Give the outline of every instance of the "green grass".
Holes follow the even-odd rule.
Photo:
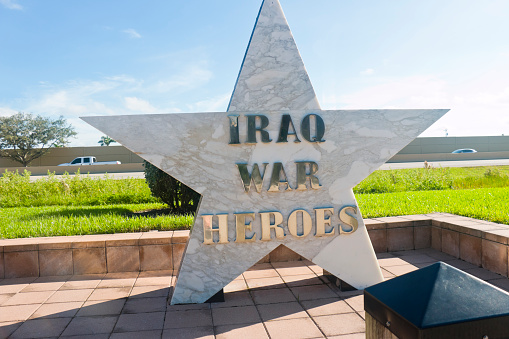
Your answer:
[[[356,197],[363,217],[368,218],[403,215],[422,214],[436,212],[445,212],[500,223],[509,224],[509,187],[503,188],[488,188],[457,190],[402,192],[379,194],[357,194]]]
[[[443,190],[454,189],[494,188],[499,187],[509,187],[509,166],[500,166],[496,167],[451,168],[433,168],[427,169],[423,168],[380,171],[376,171],[354,188],[354,193],[389,193],[394,192],[417,191]]]
[[[153,217],[141,216],[133,216],[132,212],[164,208],[165,204],[153,203],[151,204],[123,204],[103,206],[82,206],[78,207],[66,206],[22,207],[0,209],[0,238],[12,238],[58,236],[94,234],[105,234],[148,231],[153,230],[166,230],[189,229],[193,222],[193,216],[182,216],[166,215]]]
[[[165,215],[156,217],[133,215],[133,212],[166,208],[159,200],[151,196],[149,188],[143,179],[130,179],[114,180],[107,177],[97,179],[84,175],[56,177],[52,175],[31,183],[29,172],[23,174],[5,173],[0,177],[0,238],[9,238],[132,232],[154,230],[189,229],[193,222],[193,216],[177,216]],[[354,188],[361,211],[366,218],[400,215],[444,212],[507,224],[509,224],[509,166],[492,167],[412,169],[383,171],[375,172]]]
[[[30,181],[30,173],[26,171],[22,174],[6,171],[0,178],[0,207],[24,207],[47,206],[91,206],[117,204],[139,204],[160,202],[157,198],[153,197],[144,179],[130,179],[116,180],[110,179],[106,174],[104,178],[92,178],[87,175],[77,175],[72,177],[67,175],[58,178],[51,175],[33,182]]]

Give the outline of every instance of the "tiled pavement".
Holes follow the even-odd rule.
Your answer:
[[[256,265],[225,287],[226,302],[213,304],[168,306],[167,301],[171,283],[175,280],[171,272],[152,272],[78,276],[13,279],[0,280],[0,338],[218,338],[364,338],[364,324],[363,297],[361,291],[341,292],[322,277],[322,269],[310,262],[300,261]],[[444,261],[509,291],[509,279],[431,249],[379,254],[379,262],[387,279],[431,264],[439,260]]]

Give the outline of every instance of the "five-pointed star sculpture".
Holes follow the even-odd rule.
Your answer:
[[[83,119],[140,156],[200,193],[202,197],[178,276],[171,304],[204,302],[278,246],[283,244],[356,288],[363,288],[383,280],[377,261],[353,193],[352,188],[400,150],[444,114],[448,110],[321,110],[278,0],[265,0],[262,5],[227,113],[207,113],[88,117]],[[205,244],[204,226],[219,229],[220,220],[227,220],[228,236],[221,238],[218,230],[208,232],[215,238],[212,244]],[[240,170],[242,166],[254,177],[255,163],[263,177],[262,187],[241,179]],[[262,213],[267,225],[276,224],[262,240]],[[349,223],[340,217],[340,211],[347,206],[351,206]],[[305,179],[304,186],[297,187],[298,171]],[[352,232],[352,215],[358,223],[358,230]],[[305,218],[311,216],[312,231],[307,228]],[[295,229],[289,229],[289,215],[298,216],[291,222]],[[271,184],[272,172],[277,178],[277,185]],[[248,136],[248,120],[254,123]],[[325,122],[322,130],[317,122],[321,119]],[[268,133],[252,131],[261,128]]]

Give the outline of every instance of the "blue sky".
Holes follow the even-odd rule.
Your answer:
[[[222,111],[226,109],[260,5],[262,0],[213,0],[162,1],[100,0],[75,1],[63,0],[0,0],[0,117],[22,111],[54,117],[63,115],[80,133],[71,143],[75,146],[96,145],[102,134],[79,120],[79,116],[98,115]],[[509,134],[509,1],[503,0],[391,0],[280,0],[321,105],[323,109],[416,108],[450,108],[451,112],[426,131],[422,136],[444,136],[446,128],[449,136]]]

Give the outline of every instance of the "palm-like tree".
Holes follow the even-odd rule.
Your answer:
[[[109,146],[111,142],[112,143],[116,143],[116,141],[111,138],[107,136],[102,136],[100,141],[97,142],[102,146]]]

